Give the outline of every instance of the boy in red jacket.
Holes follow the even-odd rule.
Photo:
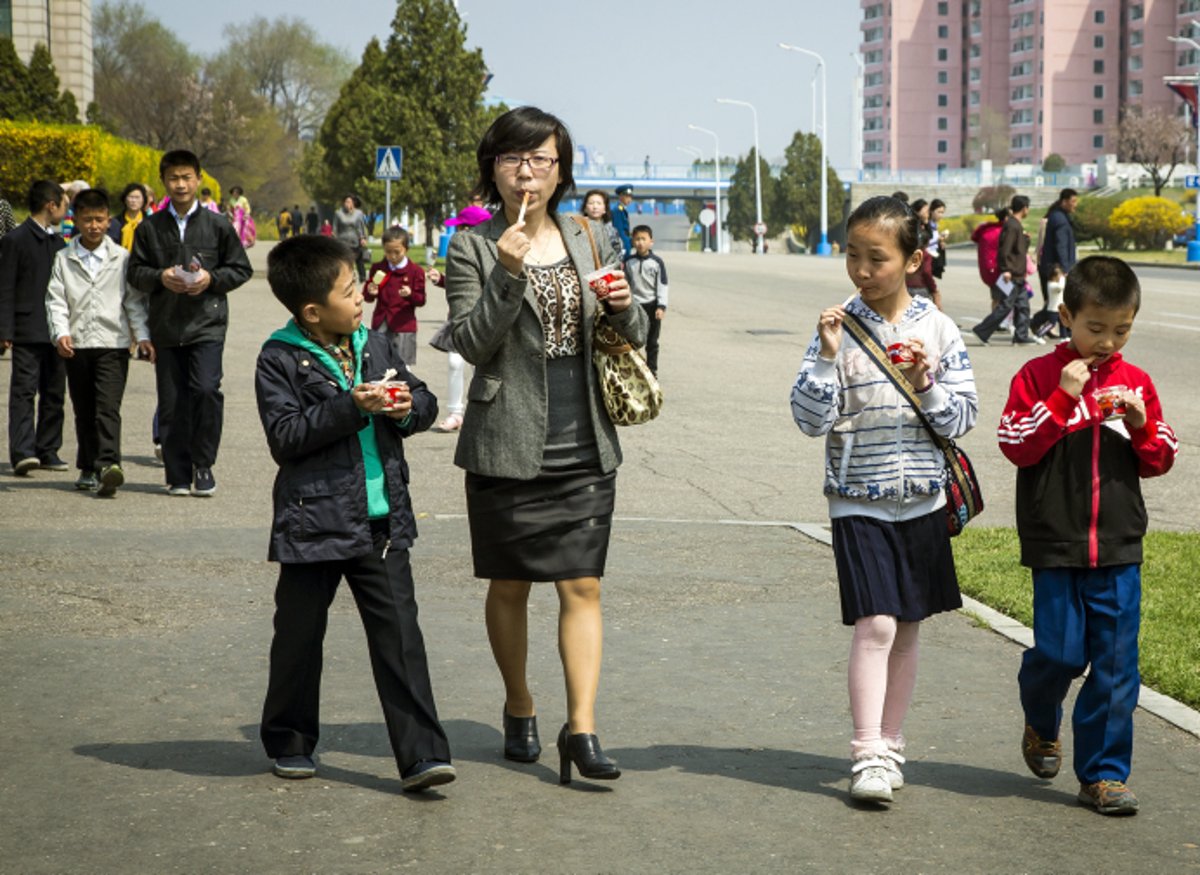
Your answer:
[[[415,310],[425,304],[425,271],[407,258],[410,239],[407,231],[397,227],[386,229],[382,236],[385,258],[371,266],[364,292],[365,301],[375,301],[371,329],[384,333],[401,359],[409,366],[415,363],[417,353],[416,334],[418,325]]]
[[[1023,564],[1033,569],[1035,646],[1025,651],[1018,679],[1026,724],[1022,744],[1024,761],[1037,777],[1054,778],[1061,764],[1060,727],[1063,701],[1073,679],[1092,667],[1077,699],[1073,715],[1075,772],[1081,786],[1077,800],[1103,814],[1133,814],[1138,800],[1125,784],[1131,768],[1133,721],[1140,683],[1137,661],[1143,537],[1148,523],[1139,478],[1163,475],[1172,467],[1178,448],[1176,436],[1164,419],[1152,379],[1120,356],[1140,305],[1140,286],[1132,270],[1119,259],[1095,255],[1078,262],[1068,275],[1059,315],[1073,335],[1048,354],[1029,361],[1014,378],[998,432],[999,448],[1019,469],[1017,480],[1017,518]]]

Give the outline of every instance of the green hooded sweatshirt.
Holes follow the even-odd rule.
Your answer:
[[[377,443],[373,420],[369,426],[358,431],[357,436],[360,443],[364,464],[369,518],[385,518],[391,513],[385,474]],[[305,350],[313,355],[336,380],[344,391],[350,391],[352,387],[348,384],[343,370],[333,357],[318,344],[307,338],[294,321],[290,320],[285,327],[274,332],[267,341],[279,341]],[[362,352],[368,337],[368,328],[361,324],[351,337],[351,345],[355,359],[355,386],[362,382]]]

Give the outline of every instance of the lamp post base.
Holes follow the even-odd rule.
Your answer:
[[[1186,261],[1190,263],[1200,262],[1200,240],[1193,240],[1188,242],[1187,249]]]
[[[832,252],[832,248],[830,243],[826,241],[821,241],[816,245],[815,253],[819,256],[829,256]]]

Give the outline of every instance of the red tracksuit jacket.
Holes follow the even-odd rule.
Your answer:
[[[1141,562],[1147,519],[1139,478],[1163,475],[1172,467],[1179,447],[1174,431],[1163,421],[1160,401],[1150,377],[1116,353],[1091,368],[1092,374],[1078,400],[1059,387],[1062,368],[1080,355],[1065,341],[1052,352],[1029,361],[1014,377],[998,431],[999,448],[1019,469],[1017,479],[1017,518],[1022,564],[1035,568],[1060,567],[1092,568]],[[1144,399],[1147,421],[1142,429],[1128,429],[1122,419],[1103,422],[1093,393],[1100,387],[1123,385]]]

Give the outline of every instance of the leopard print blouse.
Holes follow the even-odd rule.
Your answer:
[[[553,359],[581,354],[583,347],[581,335],[582,311],[582,293],[579,275],[568,257],[555,264],[543,266],[527,265],[525,269],[532,289],[536,299],[545,337],[545,354],[548,359]]]

